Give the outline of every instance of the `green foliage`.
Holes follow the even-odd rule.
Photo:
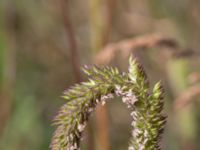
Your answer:
[[[132,135],[129,146],[129,150],[154,150],[159,149],[159,142],[160,136],[163,131],[164,126],[166,118],[162,115],[163,105],[163,91],[159,82],[154,87],[152,92],[149,91],[149,84],[146,75],[141,66],[135,61],[130,58],[130,65],[128,73],[120,73],[117,68],[107,67],[96,67],[88,68],[87,66],[82,70],[89,76],[89,80],[76,85],[65,92],[63,97],[67,102],[61,108],[59,112],[54,121],[54,123],[58,126],[53,137],[51,145],[52,150],[75,150],[79,149],[79,145],[82,133],[85,127],[87,122],[90,115],[94,110],[97,104],[100,103],[105,104],[107,99],[113,98],[114,95],[122,97],[122,101],[126,104],[128,109],[130,109],[130,113],[132,118]]]

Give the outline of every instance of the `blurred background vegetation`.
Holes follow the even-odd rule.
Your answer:
[[[168,116],[168,120],[161,145],[164,150],[200,150],[200,105],[198,100],[200,92],[200,46],[199,42],[200,38],[200,0],[194,0],[86,0],[82,1],[78,0],[1,0],[0,3],[0,150],[44,150],[48,149],[54,129],[52,125],[52,120],[59,108],[65,102],[61,97],[63,91],[75,83],[82,81],[85,77],[80,72],[79,68],[85,64],[100,64],[116,66],[123,71],[127,71],[127,56],[131,53],[142,63],[152,83],[161,80],[164,86],[165,92],[165,112]],[[85,140],[82,145],[83,149],[94,150],[92,149],[107,150],[112,149],[119,150],[123,150],[127,148],[130,128],[130,120],[127,110],[123,104],[116,100],[108,103],[108,106],[98,109],[96,115],[93,116],[87,131]],[[161,35],[161,40],[166,39],[163,44],[156,40],[155,35]]]

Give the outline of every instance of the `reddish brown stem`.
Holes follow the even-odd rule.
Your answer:
[[[62,13],[63,21],[63,22],[65,26],[66,33],[68,36],[69,43],[70,49],[69,47],[71,58],[70,56],[72,65],[74,71],[77,82],[83,81],[82,80],[80,70],[80,60],[77,48],[75,36],[73,28],[70,20],[69,13],[68,1],[62,0],[60,0],[60,5]]]
[[[69,2],[70,1],[60,0],[60,7],[62,12],[63,22],[65,26],[66,33],[68,36],[68,37],[70,48],[69,47],[71,57],[71,61],[74,73],[75,73],[75,76],[76,82],[81,82],[82,80],[80,69],[80,60],[76,42],[74,30],[72,24],[71,25],[69,6]],[[87,136],[87,140],[88,150],[92,150],[94,149],[94,145],[92,129],[91,124],[88,124]]]
[[[13,95],[14,86],[15,82],[16,66],[15,58],[16,56],[16,49],[17,45],[16,38],[17,26],[19,22],[18,17],[16,12],[15,7],[12,1],[10,0],[8,0],[6,4],[5,11],[5,23],[6,39],[8,43],[6,47],[6,50],[4,50],[4,56],[5,56],[3,64],[4,65],[3,70],[3,76],[2,83],[2,87],[0,87],[0,111],[1,109],[0,118],[0,135],[1,135],[3,131],[10,116],[11,106]]]

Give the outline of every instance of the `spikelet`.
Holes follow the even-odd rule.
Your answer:
[[[82,70],[89,76],[89,80],[76,85],[68,90],[64,92],[63,98],[66,100],[66,104],[63,105],[54,120],[54,123],[57,127],[52,139],[51,148],[53,150],[77,150],[81,148],[79,146],[82,134],[85,128],[90,115],[94,111],[97,104],[100,103],[103,105],[106,104],[107,100],[111,99],[115,96],[119,96],[122,98],[122,102],[130,109],[130,113],[132,120],[131,127],[132,125],[132,136],[130,140],[128,150],[156,150],[160,149],[159,144],[160,137],[163,131],[166,120],[166,117],[162,115],[163,105],[163,90],[159,81],[156,85],[155,85],[152,92],[149,91],[149,84],[147,80],[147,77],[141,65],[140,65],[134,60],[130,56],[129,63],[129,73],[120,73],[117,68],[107,67],[99,67],[95,66],[90,68],[86,66]]]

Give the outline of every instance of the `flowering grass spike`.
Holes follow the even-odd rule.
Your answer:
[[[52,139],[51,148],[53,150],[76,150],[80,149],[80,141],[84,130],[90,115],[94,111],[97,104],[100,103],[104,105],[108,99],[112,98],[116,95],[121,97],[123,102],[130,110],[130,114],[132,118],[132,136],[130,140],[128,150],[159,150],[160,137],[163,131],[166,118],[162,113],[163,107],[163,91],[160,82],[154,85],[153,91],[149,91],[149,83],[147,77],[140,64],[139,64],[134,60],[130,56],[129,63],[129,73],[120,73],[117,68],[107,67],[96,67],[96,66],[89,68],[86,66],[82,69],[89,77],[89,81],[77,84],[64,93],[63,98],[67,101],[61,108],[58,114],[55,118],[54,123],[57,127]]]

